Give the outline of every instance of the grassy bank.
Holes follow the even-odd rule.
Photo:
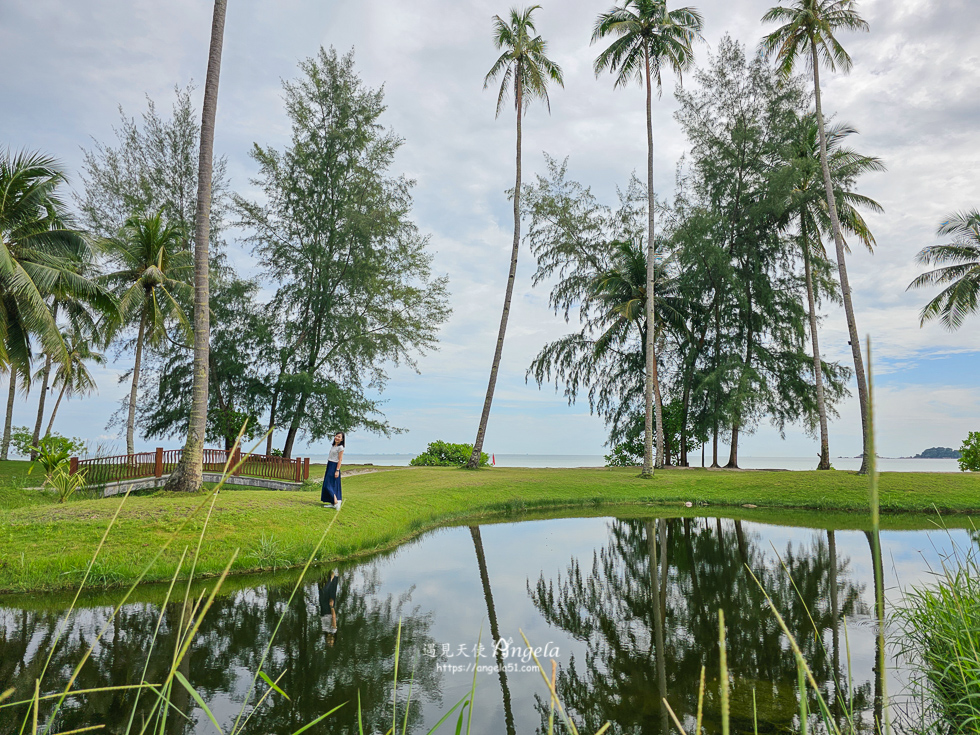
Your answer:
[[[663,514],[737,513],[747,520],[765,520],[777,510],[806,509],[829,511],[796,522],[821,527],[861,527],[866,522],[868,503],[867,478],[844,472],[736,472],[693,470],[662,470],[653,481],[637,479],[635,469],[540,469],[498,468],[474,472],[437,468],[399,468],[347,477],[344,482],[346,502],[320,554],[320,561],[348,558],[389,548],[426,529],[444,524],[522,517],[544,511],[562,515],[586,513],[609,514],[613,506],[664,505]],[[25,591],[66,588],[76,585],[119,503],[119,499],[80,500],[61,505],[45,494],[8,485],[0,488],[0,591]],[[335,512],[318,505],[317,472],[313,471],[307,491],[223,490],[217,498],[197,570],[204,574],[218,574],[236,549],[240,549],[234,572],[287,567],[305,562]],[[205,496],[155,493],[127,499],[97,564],[89,584],[114,585],[133,580]],[[980,514],[980,476],[960,474],[885,473],[881,479],[881,503],[883,511],[921,514],[922,525],[930,523],[937,509],[946,512]],[[185,547],[195,544],[204,522],[204,511],[190,521],[148,575],[148,580],[168,579]],[[840,511],[859,511],[850,522]],[[905,517],[893,521],[905,528],[911,521]]]

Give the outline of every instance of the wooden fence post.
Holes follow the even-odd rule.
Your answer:
[[[78,472],[78,468],[79,462],[78,457],[70,457],[70,463],[69,474],[74,475]]]
[[[238,466],[241,461],[241,451],[240,446],[236,445],[234,451],[232,459],[233,475],[238,477],[241,473],[241,468]]]
[[[303,479],[308,481],[310,472],[310,458],[308,457],[304,459],[304,470]]]
[[[155,462],[154,477],[158,478],[162,477],[163,473],[163,447],[158,447],[155,451]]]
[[[296,458],[296,463],[295,482],[302,482],[302,471],[303,463],[301,458]]]

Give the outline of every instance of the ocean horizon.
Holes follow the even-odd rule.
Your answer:
[[[605,467],[604,455],[512,454],[492,454],[497,467],[556,468]],[[878,469],[882,472],[943,472],[956,473],[960,471],[956,459],[923,459],[878,457]],[[818,461],[816,457],[777,457],[745,456],[739,458],[739,468],[746,469],[798,471],[814,470]],[[387,453],[365,454],[352,453],[345,456],[345,462],[352,464],[371,464],[379,466],[408,466],[415,454],[403,453]],[[831,460],[832,467],[839,470],[857,471],[860,467],[861,459],[854,457],[838,457]],[[310,454],[311,462],[326,463],[327,454]],[[692,458],[691,467],[701,467],[700,452]],[[722,457],[727,462],[727,451]]]

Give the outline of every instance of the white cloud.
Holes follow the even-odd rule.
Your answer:
[[[422,230],[431,234],[437,272],[450,273],[454,316],[442,331],[442,349],[420,360],[421,376],[399,369],[388,386],[392,421],[413,431],[386,444],[365,438],[375,450],[412,448],[432,438],[471,440],[482,401],[499,318],[511,238],[510,205],[503,192],[513,186],[513,109],[494,119],[496,90],[483,91],[483,77],[497,55],[490,42],[490,18],[510,6],[488,0],[373,0],[357,3],[286,0],[273,4],[244,0],[228,8],[215,150],[228,156],[234,190],[257,197],[247,180],[256,171],[247,154],[253,142],[282,148],[290,136],[279,81],[296,76],[296,61],[315,54],[320,44],[356,49],[357,66],[369,86],[385,85],[388,108],[383,120],[407,141],[397,156],[396,169],[417,180],[415,216]],[[943,3],[866,0],[861,4],[872,33],[842,36],[855,61],[851,75],[824,74],[826,109],[862,130],[853,145],[886,161],[889,173],[866,177],[861,190],[884,204],[886,214],[869,218],[880,245],[875,255],[854,252],[848,262],[861,334],[871,333],[882,368],[897,380],[904,369],[934,355],[980,352],[980,332],[972,327],[950,335],[934,325],[919,329],[917,313],[931,293],[904,291],[917,272],[913,259],[947,212],[980,204],[977,80],[980,62],[973,34],[980,9],[967,0]],[[173,2],[13,0],[0,8],[0,61],[19,72],[0,79],[0,96],[7,102],[0,125],[0,141],[15,148],[39,148],[61,157],[74,172],[90,139],[111,140],[119,103],[130,116],[142,112],[145,93],[165,107],[175,84],[203,81],[210,21],[208,5],[186,0]],[[643,92],[638,86],[614,90],[609,74],[596,79],[590,66],[598,49],[588,44],[596,13],[604,8],[583,0],[547,3],[535,16],[552,55],[565,68],[566,88],[552,90],[552,115],[536,104],[524,125],[524,180],[543,168],[541,150],[569,160],[572,176],[592,186],[599,199],[614,200],[614,187],[645,167]],[[595,453],[604,438],[603,424],[580,406],[568,409],[562,396],[524,383],[525,368],[543,344],[571,328],[547,310],[545,291],[530,289],[531,257],[523,249],[490,438],[509,451]],[[954,435],[980,414],[970,387],[922,384],[900,390],[893,385],[879,393],[879,409],[894,435],[882,435],[900,454],[920,450],[923,425],[930,427],[929,444],[954,442]],[[699,59],[728,31],[753,48],[765,31],[758,20],[774,0],[697,2],[705,17],[707,46],[698,47]],[[656,180],[660,193],[671,192],[676,161],[687,146],[674,119],[673,83],[667,80],[664,97],[655,104]],[[113,378],[105,375],[100,396],[86,402],[85,417],[64,419],[68,433],[100,432],[117,396]],[[824,322],[823,344],[828,356],[850,362],[843,313],[832,308]],[[849,402],[835,432],[843,445],[857,435],[856,402]],[[781,447],[809,456],[813,444],[798,431]],[[750,454],[763,432],[747,440],[742,454]],[[251,258],[244,252],[234,262],[246,266]],[[31,53],[43,38],[46,54]]]

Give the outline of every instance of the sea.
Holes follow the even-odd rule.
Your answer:
[[[495,466],[504,467],[557,468],[600,467],[606,465],[603,455],[493,454]],[[878,461],[878,469],[882,472],[943,472],[956,473],[960,471],[956,459],[921,459],[880,457]],[[743,469],[799,471],[816,469],[817,457],[764,457],[742,456],[739,460],[739,467]],[[414,454],[345,454],[345,462],[352,464],[371,464],[379,466],[408,466]],[[832,465],[835,469],[857,471],[860,467],[861,459],[849,457],[832,458]],[[313,462],[326,463],[327,454],[310,456]],[[691,466],[700,466],[700,453],[691,456]]]

